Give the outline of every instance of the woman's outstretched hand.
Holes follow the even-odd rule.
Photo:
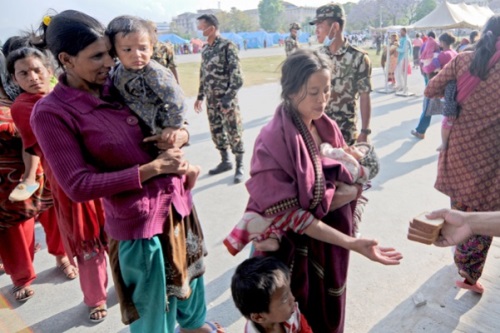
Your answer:
[[[379,246],[377,241],[370,239],[361,238],[355,240],[353,245],[352,250],[357,252],[361,254],[371,260],[386,265],[398,265],[403,257],[401,253],[397,251],[393,248],[387,247],[383,247]]]

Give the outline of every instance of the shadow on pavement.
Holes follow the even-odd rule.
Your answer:
[[[482,326],[479,322],[480,318],[474,318],[474,322],[479,321],[474,325],[468,326],[461,317],[477,306],[481,299],[481,296],[472,292],[463,291],[456,287],[454,283],[457,277],[456,269],[454,264],[442,268],[433,275],[426,281],[408,298],[398,305],[384,318],[377,323],[368,333],[383,333],[418,332],[434,333],[463,332],[471,333],[480,332],[495,332],[494,326]],[[416,294],[421,294],[426,301],[426,304],[418,306],[414,303],[413,298]],[[491,316],[491,314],[483,313],[475,310],[475,314],[481,316]]]
[[[207,313],[207,319],[216,321],[227,327],[233,324],[242,318],[241,314],[236,310],[231,296],[226,300],[214,307],[209,309]],[[217,278],[209,283],[205,285],[206,295],[206,301],[208,305],[229,289],[230,288],[232,276],[236,267],[232,267]],[[224,317],[220,317],[222,313]]]

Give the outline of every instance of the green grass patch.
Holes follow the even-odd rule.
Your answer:
[[[285,56],[269,56],[265,57],[243,58],[240,60],[244,77],[244,87],[263,84],[273,82],[278,82],[281,75],[281,68],[280,66],[285,59]],[[199,73],[200,63],[180,63],[177,68],[183,90],[188,97],[194,97],[197,95],[199,86]],[[372,62],[372,68],[380,67],[380,56],[376,56],[376,49],[367,49],[368,54]]]
[[[366,53],[367,52],[372,64],[372,68],[381,67],[381,57],[382,51],[380,55],[376,55],[376,49],[365,49]]]
[[[281,75],[281,69],[280,64],[285,60],[285,56],[270,56],[266,57],[244,58],[240,59],[242,69],[244,77],[244,87],[245,87],[278,81]],[[200,63],[182,63],[178,65],[177,70],[180,78],[181,86],[185,92],[186,96],[193,97],[197,95],[199,86],[199,73]]]

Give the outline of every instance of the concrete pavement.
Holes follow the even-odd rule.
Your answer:
[[[417,140],[410,135],[410,130],[415,127],[420,115],[422,101],[423,81],[419,74],[409,76],[410,89],[418,95],[411,97],[398,97],[393,94],[378,94],[376,90],[383,87],[383,75],[381,69],[375,69],[373,78],[374,88],[372,95],[373,110],[371,139],[381,160],[381,170],[366,195],[370,201],[366,208],[361,230],[363,236],[379,239],[381,245],[394,246],[403,253],[404,258],[400,266],[388,267],[373,263],[353,252],[349,275],[346,332],[362,333],[439,332],[463,332],[472,333],[500,331],[500,286],[499,243],[494,241],[481,282],[487,290],[482,297],[456,288],[453,283],[458,278],[453,263],[451,251],[408,241],[406,235],[408,221],[420,212],[448,206],[448,199],[433,188],[436,173],[437,147],[440,141],[440,117],[435,117],[424,140]],[[209,320],[216,320],[225,326],[230,333],[242,333],[244,322],[232,303],[229,287],[231,277],[236,265],[248,256],[248,249],[233,258],[222,244],[222,240],[241,216],[248,198],[244,185],[234,185],[232,172],[210,177],[205,173],[219,161],[210,138],[206,115],[189,113],[191,144],[185,151],[190,162],[201,165],[203,170],[194,192],[194,198],[205,233],[208,251],[207,270],[205,277]],[[110,276],[108,308],[108,319],[96,326],[87,320],[88,311],[83,302],[78,280],[67,281],[55,267],[55,259],[47,253],[42,229],[37,225],[36,238],[44,247],[37,255],[34,262],[38,277],[33,285],[36,295],[26,303],[17,303],[10,293],[11,279],[4,274],[0,276],[0,332],[129,332],[128,328],[121,323],[116,297]],[[254,140],[261,127],[269,121],[279,100],[280,88],[276,83],[242,89],[240,96],[245,129],[244,136],[246,149],[245,164],[249,165]],[[418,292],[428,301],[426,305],[416,308],[411,297]]]

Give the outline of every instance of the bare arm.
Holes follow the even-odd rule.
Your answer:
[[[445,220],[438,239],[435,243],[436,246],[442,246],[442,247],[455,245],[461,243],[469,238],[473,235],[496,236],[500,236],[500,212],[463,212],[455,210],[444,209],[432,212],[427,216],[430,218],[443,218]]]
[[[25,171],[23,177],[23,182],[24,182],[28,184],[34,184],[36,181],[36,174],[38,167],[40,159],[38,156],[30,154],[23,150],[22,154],[23,162],[25,167]]]
[[[305,231],[305,234],[315,239],[350,250],[357,252],[371,260],[377,262],[387,265],[398,265],[403,256],[393,248],[386,248],[378,246],[378,241],[363,238],[357,239],[349,236],[316,219]]]
[[[336,182],[336,186],[335,193],[332,200],[330,207],[330,211],[333,211],[355,200],[358,195],[359,187],[355,185],[349,185],[345,183],[340,182]]]
[[[176,67],[172,66],[171,68],[170,66],[170,69],[172,72],[177,82],[177,84],[181,85],[180,84],[178,74]]]
[[[370,129],[371,109],[371,101],[370,94],[369,92],[365,92],[360,94],[360,104],[361,124],[361,128],[364,129]],[[360,133],[357,139],[358,142],[367,142],[367,135],[363,133]]]

